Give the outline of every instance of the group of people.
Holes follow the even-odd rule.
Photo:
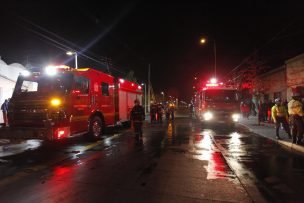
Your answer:
[[[130,118],[135,134],[135,139],[136,143],[142,143],[142,138],[143,134],[142,129],[143,122],[145,119],[145,112],[144,108],[140,105],[140,101],[136,98],[134,102],[134,106],[132,109],[130,114]],[[152,102],[150,107],[150,111],[151,123],[162,123],[162,118],[164,113],[166,114],[166,118],[169,120],[171,116],[172,121],[173,119],[174,121],[174,105],[170,103],[170,104],[164,107],[161,103],[157,104],[153,102]]]
[[[240,108],[243,118],[245,118],[249,119],[250,114],[253,114],[251,115],[256,116],[255,105],[251,100],[247,100],[242,102],[241,101]]]
[[[150,109],[150,113],[151,123],[162,123],[164,113],[168,121],[171,117],[171,119],[174,120],[174,104],[170,103],[166,105],[164,105],[160,103],[151,102]]]
[[[284,102],[279,98],[275,99],[274,105],[272,106],[271,111],[271,118],[275,124],[276,128],[276,135],[277,139],[282,139],[279,135],[279,130],[281,126],[281,125],[288,135],[289,138],[292,139],[292,143],[298,144],[302,144],[303,135],[304,131],[304,125],[303,118],[304,120],[303,104],[300,99],[300,94],[298,93],[294,93],[291,100],[288,102]],[[260,120],[262,116],[266,116],[262,114],[263,115],[259,115],[259,120]]]

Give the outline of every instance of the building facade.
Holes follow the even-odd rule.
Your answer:
[[[303,99],[304,97],[304,54],[302,54],[290,59],[285,62],[286,70],[286,83],[288,88],[287,89],[287,97],[290,98],[291,98],[293,90],[298,89],[298,92],[299,90],[302,97]]]
[[[22,71],[26,70],[26,68],[20,64],[16,63],[15,63],[8,65],[2,60],[0,60],[0,100],[1,104],[0,105],[4,102],[5,99],[7,99],[11,98],[17,79],[20,73],[22,73]],[[3,120],[2,111],[0,111],[0,123],[3,123]]]
[[[300,92],[303,99],[304,97],[304,53],[295,57],[285,61],[285,64],[282,66],[266,73],[259,76],[261,83],[262,89],[261,100],[273,100],[277,98],[282,98],[280,99],[290,101],[292,94],[295,89]]]

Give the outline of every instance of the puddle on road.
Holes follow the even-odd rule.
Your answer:
[[[18,154],[22,153],[28,150],[34,150],[40,147],[41,146],[43,141],[42,140],[34,139],[30,139],[32,140],[27,140],[21,141],[17,143],[9,143],[1,146],[0,157],[4,157]]]
[[[235,179],[235,176],[227,164],[224,158],[220,152],[214,147],[211,138],[211,132],[210,130],[206,130],[199,134],[195,135],[194,144],[194,153],[198,154],[196,155],[191,156],[196,159],[204,161],[208,161],[208,165],[204,166],[208,174],[207,175],[207,179],[219,179],[224,178]]]

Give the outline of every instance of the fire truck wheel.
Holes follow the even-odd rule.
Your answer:
[[[89,137],[90,139],[95,141],[99,139],[100,139],[101,136],[103,131],[103,123],[101,118],[97,116],[95,116],[91,119],[89,129]]]

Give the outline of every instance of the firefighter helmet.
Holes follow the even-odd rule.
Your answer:
[[[275,103],[280,103],[281,101],[281,99],[280,98],[276,98],[275,101]]]
[[[140,102],[137,97],[134,101],[134,104],[140,104]]]

